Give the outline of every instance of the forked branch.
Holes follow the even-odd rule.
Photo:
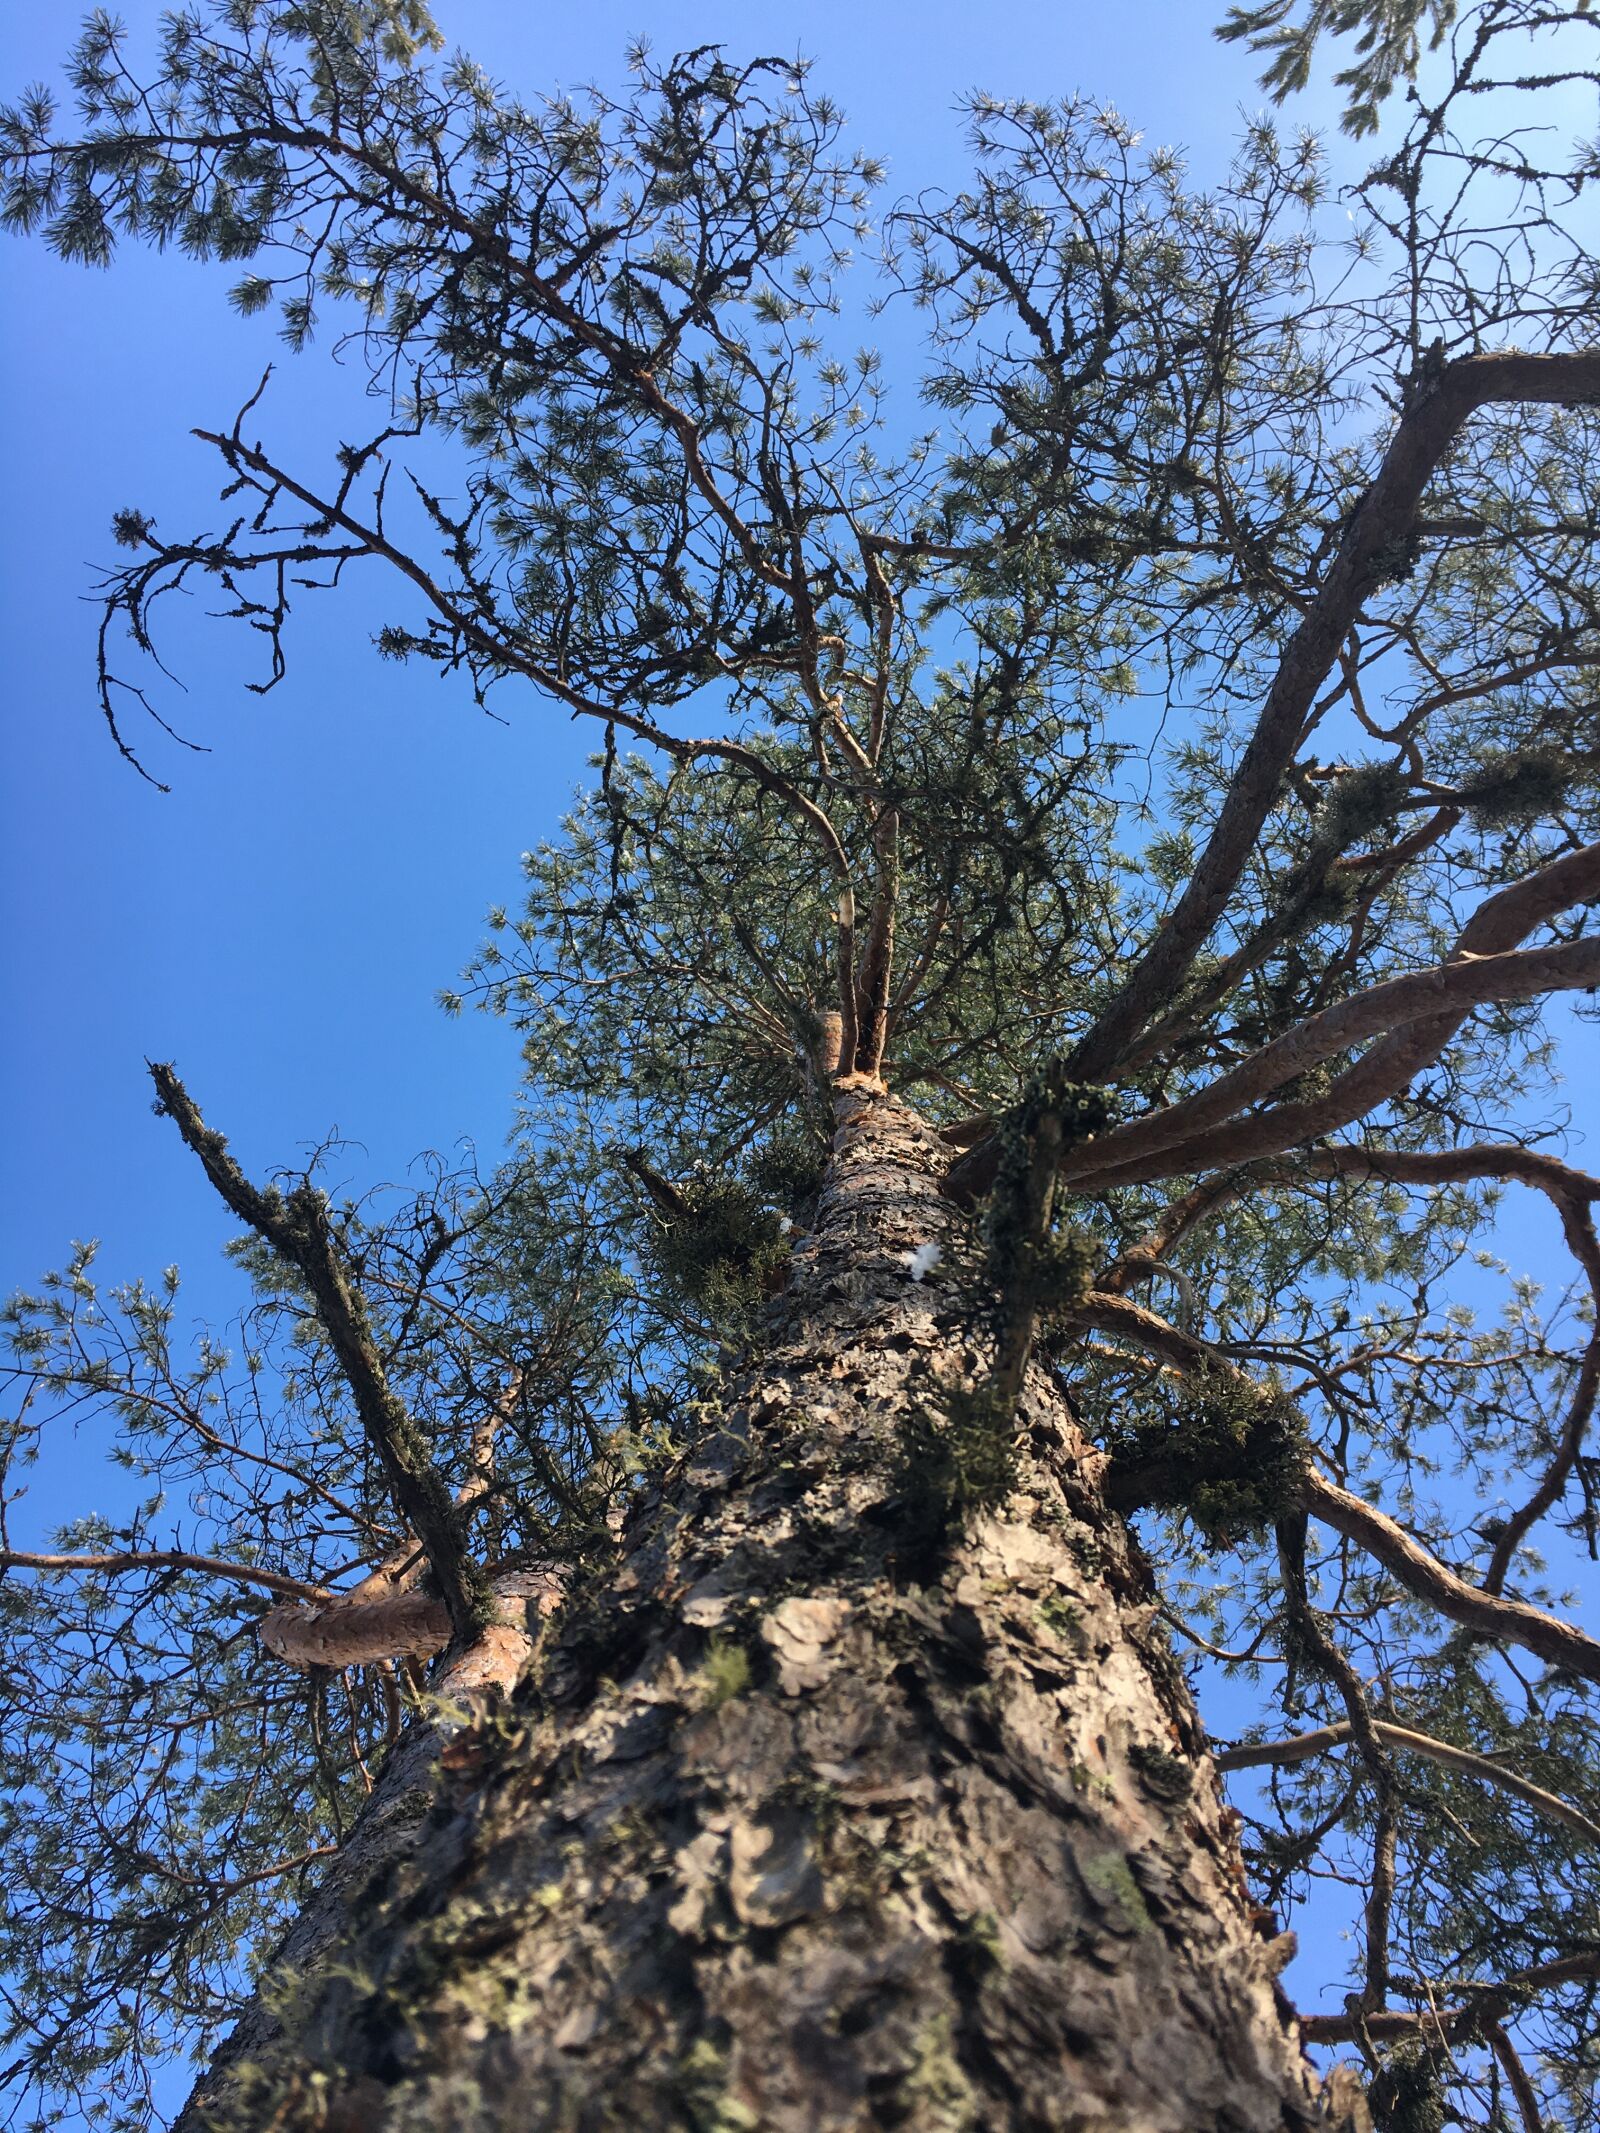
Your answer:
[[[1183,892],[1123,987],[1074,1050],[1067,1067],[1075,1080],[1104,1080],[1158,1009],[1168,1001],[1221,916],[1246,866],[1307,726],[1317,694],[1382,572],[1381,558],[1411,531],[1425,488],[1473,412],[1489,404],[1582,405],[1600,397],[1600,353],[1527,354],[1512,352],[1468,356],[1443,366],[1431,388],[1413,402],[1395,430],[1375,476],[1352,512],[1333,562],[1283,653],[1265,705],[1219,812],[1215,829]]]
[[[1515,1796],[1547,1819],[1558,1823],[1588,1842],[1600,1847],[1600,1825],[1572,1804],[1489,1758],[1404,1726],[1374,1717],[1370,1722],[1373,1732],[1386,1746],[1401,1749]],[[1223,1772],[1266,1766],[1290,1767],[1343,1746],[1354,1740],[1354,1726],[1347,1720],[1314,1728],[1298,1735],[1274,1741],[1243,1744],[1215,1752],[1216,1767]]]

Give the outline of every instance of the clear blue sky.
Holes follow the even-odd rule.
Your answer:
[[[492,1153],[509,1124],[518,1057],[507,1027],[472,1016],[448,1022],[433,1003],[473,947],[486,906],[516,895],[519,852],[552,831],[594,740],[546,705],[502,693],[503,727],[477,713],[461,685],[376,661],[368,635],[394,609],[368,596],[312,602],[294,628],[290,678],[265,701],[247,694],[251,651],[235,628],[175,615],[171,651],[190,693],[162,703],[213,752],[184,756],[148,735],[150,760],[174,790],[160,795],[122,765],[100,725],[93,692],[93,566],[111,556],[110,514],[133,503],[184,532],[214,520],[215,463],[188,428],[226,423],[269,359],[283,359],[264,429],[285,450],[359,430],[359,377],[312,355],[285,359],[270,316],[241,322],[221,300],[230,273],[130,250],[108,277],[56,264],[35,244],[5,252],[0,397],[8,428],[0,474],[9,553],[0,588],[4,837],[0,850],[5,1042],[0,1054],[0,1287],[28,1282],[78,1235],[104,1239],[103,1269],[118,1277],[180,1263],[196,1310],[225,1316],[235,1295],[214,1249],[233,1227],[151,1104],[142,1059],[171,1057],[248,1166],[259,1173],[335,1128],[366,1145],[350,1172],[364,1182],[398,1175],[415,1152],[469,1136]],[[1079,89],[1117,104],[1149,136],[1189,147],[1196,176],[1218,168],[1256,92],[1247,59],[1209,36],[1221,0],[1060,0],[980,7],[969,0],[804,0],[774,16],[730,0],[601,0],[536,10],[522,0],[437,0],[444,33],[524,91],[622,79],[626,44],[642,33],[663,51],[721,39],[736,51],[807,52],[864,146],[888,158],[891,192],[960,180],[967,166],[953,100],[969,87],[1046,98]],[[55,74],[76,10],[15,9],[5,40],[5,90]],[[16,1534],[112,1503],[114,1482],[86,1443],[67,1480],[42,1487]],[[1537,1266],[1546,1235],[1518,1208],[1506,1235]],[[155,0],[124,0],[135,26],[154,21]],[[1306,98],[1290,122],[1325,121],[1329,107]]]

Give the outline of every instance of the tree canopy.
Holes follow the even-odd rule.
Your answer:
[[[1226,1738],[1260,1902],[1355,1927],[1348,2000],[1306,2029],[1365,2058],[1384,2124],[1596,2127],[1598,1643],[1562,1611],[1577,1563],[1596,1554],[1597,1181],[1568,1159],[1557,1069],[1600,978],[1600,727],[1593,147],[1541,126],[1539,89],[1600,79],[1585,0],[1277,0],[1227,17],[1281,102],[1341,35],[1348,125],[1377,158],[1346,196],[1331,195],[1318,142],[1260,118],[1205,183],[1108,108],[971,98],[969,185],[892,201],[808,71],[782,60],[635,52],[627,90],[522,101],[443,44],[419,0],[213,0],[167,17],[143,72],[118,24],[91,16],[71,59],[72,109],[35,89],[0,114],[6,224],[90,265],[132,241],[238,263],[237,309],[271,316],[288,351],[364,365],[372,423],[325,466],[287,462],[272,443],[273,373],[215,433],[221,506],[193,535],[123,509],[98,643],[99,702],[117,747],[155,777],[167,596],[198,588],[251,633],[261,691],[283,678],[303,603],[375,571],[396,603],[378,652],[435,665],[500,713],[592,721],[596,775],[451,994],[513,1019],[527,1059],[521,1127],[504,1164],[427,1167],[406,1191],[334,1201],[325,1165],[258,1187],[164,1067],[155,1094],[247,1232],[235,1250],[253,1297],[234,1329],[181,1343],[175,1280],[102,1292],[88,1251],[12,1306],[11,1474],[80,1411],[109,1414],[150,1500],[124,1528],[80,1520],[45,1553],[3,1546],[7,2037],[19,2113],[72,2096],[136,2125],[149,2063],[210,2038],[364,1795],[439,1651],[504,1575],[598,1577],[634,1480],[692,1443],[808,1219],[827,1149],[829,1080],[880,1074],[948,1137],[951,1193],[984,1226],[991,1280],[972,1317],[990,1372],[931,1449],[954,1516],[1004,1490],[1006,1392],[1031,1349],[1067,1384],[1157,1567],[1165,1614]],[[307,1665],[294,1628],[375,1585],[433,1611],[407,1657]],[[1497,1197],[1533,1190],[1553,1204],[1571,1259],[1531,1279],[1491,1265]],[[871,340],[876,309],[921,326],[921,376],[890,381]]]

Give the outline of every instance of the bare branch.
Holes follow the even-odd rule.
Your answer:
[[[1444,1987],[1439,1990],[1469,1991],[1472,1997],[1453,2007],[1414,2011],[1388,2010],[1372,2015],[1301,2015],[1300,2032],[1307,2043],[1325,2044],[1355,2041],[1363,2032],[1378,2041],[1418,2035],[1451,2043],[1473,2034],[1487,2022],[1499,2019],[1533,1990],[1600,1979],[1600,1950],[1572,1955],[1509,1973],[1504,1978],[1480,1985]]]
[[[1544,1192],[1557,1208],[1567,1243],[1587,1277],[1595,1303],[1600,1306],[1600,1248],[1591,1206],[1600,1195],[1600,1181],[1550,1156],[1518,1147],[1481,1146],[1417,1154],[1360,1147],[1337,1147],[1313,1151],[1297,1159],[1296,1167],[1311,1174],[1386,1177],[1398,1182],[1431,1183],[1488,1178],[1522,1181]],[[1600,1335],[1598,1331],[1587,1343],[1554,1454],[1531,1494],[1500,1528],[1483,1582],[1485,1591],[1499,1594],[1520,1545],[1534,1525],[1559,1499],[1578,1460],[1600,1390]]]
[[[849,880],[849,864],[838,834],[824,811],[757,751],[735,741],[679,738],[616,702],[597,702],[572,687],[557,671],[484,621],[482,616],[456,599],[415,559],[374,526],[358,519],[344,503],[322,497],[275,464],[259,447],[247,445],[237,431],[229,435],[197,429],[193,434],[219,451],[236,473],[242,468],[291,495],[315,515],[350,532],[371,555],[381,558],[409,580],[460,640],[493,665],[521,674],[573,711],[618,727],[684,764],[708,757],[738,765],[789,805],[818,835],[831,868],[841,881]]]
[[[216,1557],[176,1550],[135,1550],[58,1554],[30,1552],[8,1549],[0,1550],[0,1573],[18,1567],[58,1573],[76,1572],[121,1574],[130,1571],[182,1570],[253,1586],[311,1604],[323,1604],[333,1597],[329,1589],[268,1569]]]
[[[1566,1801],[1488,1758],[1408,1728],[1374,1717],[1371,1727],[1380,1740],[1510,1793],[1542,1815],[1566,1827],[1588,1842],[1600,1847],[1600,1824]],[[1292,1766],[1350,1743],[1355,1733],[1348,1720],[1325,1725],[1295,1736],[1262,1743],[1248,1743],[1215,1752],[1216,1768],[1225,1772],[1268,1765]]]

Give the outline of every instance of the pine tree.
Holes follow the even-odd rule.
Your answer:
[[[435,664],[481,701],[592,720],[596,779],[455,992],[515,1021],[528,1063],[521,1127],[505,1163],[342,1204],[319,1167],[257,1183],[170,1065],[152,1068],[157,1105],[233,1214],[253,1301],[233,1334],[180,1345],[175,1280],[102,1293],[88,1252],[11,1307],[10,1474],[75,1410],[107,1409],[155,1494],[124,1528],[80,1520],[49,1553],[3,1548],[9,2079],[45,2114],[84,2095],[131,2127],[155,2058],[217,2043],[184,2128],[940,2129],[1595,2128],[1599,1649],[1554,1589],[1594,1533],[1599,1186],[1537,1125],[1556,1039],[1600,979],[1585,912],[1600,894],[1595,276],[1579,213],[1597,164],[1527,124],[1477,141],[1482,92],[1600,77],[1583,0],[1373,0],[1232,10],[1280,100],[1305,82],[1325,34],[1356,36],[1346,125],[1383,148],[1330,241],[1321,149],[1260,119],[1209,190],[1104,108],[971,100],[972,185],[870,218],[879,176],[802,69],[713,50],[634,62],[628,93],[520,103],[443,45],[419,0],[217,0],[164,21],[151,70],[102,14],[74,50],[72,123],[38,89],[0,116],[8,224],[91,264],[133,239],[241,264],[233,302],[367,363],[382,423],[323,470],[274,452],[268,378],[220,432],[221,529],[182,539],[129,507],[98,641],[101,709],[132,764],[165,594],[204,586],[286,672],[292,608],[370,568],[402,603],[378,650]],[[1480,1324],[1457,1278],[1506,1189],[1551,1201],[1575,1264]],[[1354,1891],[1357,1959],[1343,2014],[1298,2017],[1282,1986],[1297,1906]],[[925,326],[927,432],[910,430],[872,349],[853,350],[852,250]],[[1163,711],[1162,752],[1141,755],[1132,705]],[[1268,1772],[1229,1806],[1218,1773]]]

